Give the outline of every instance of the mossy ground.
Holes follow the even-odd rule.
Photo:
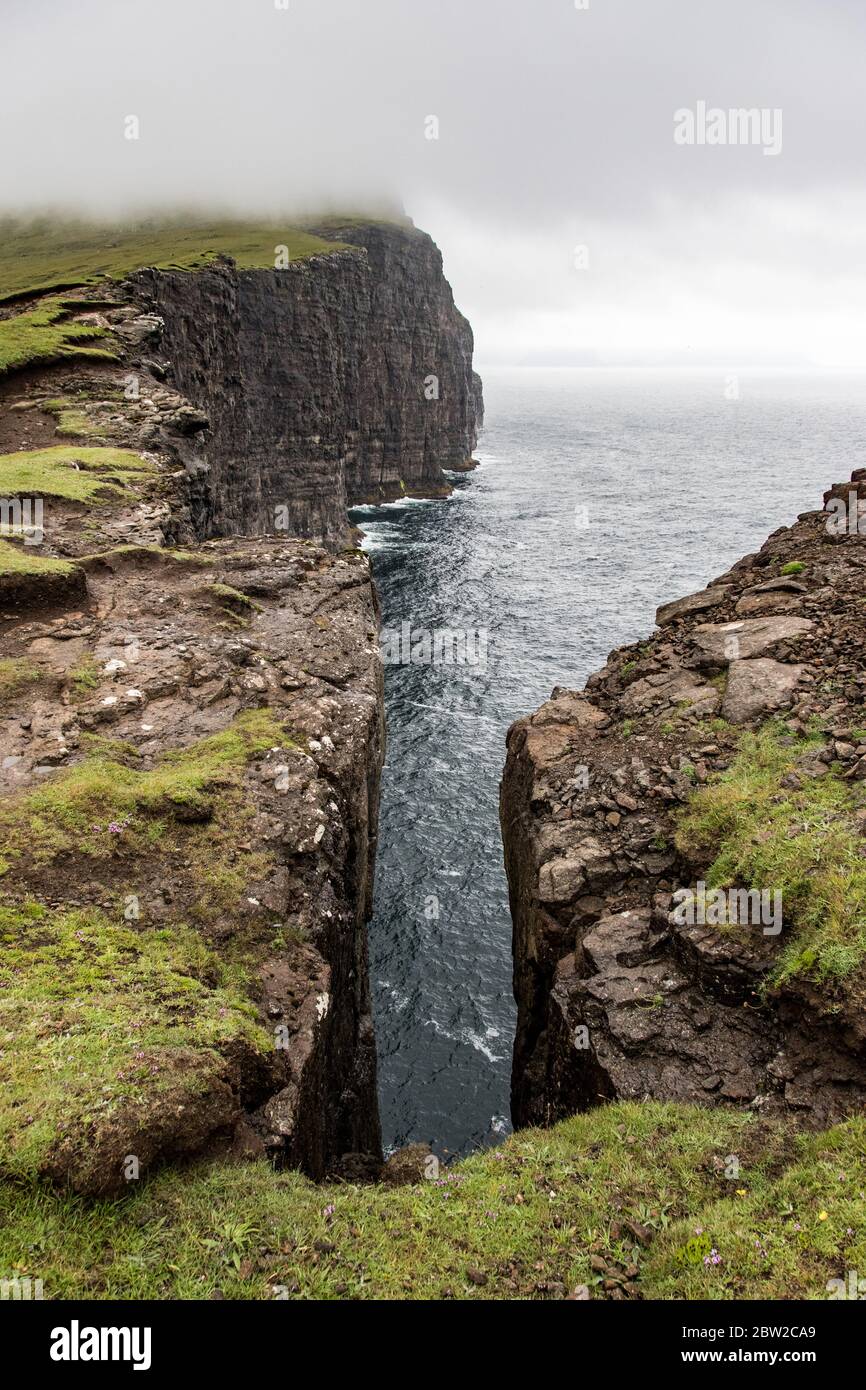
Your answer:
[[[798,759],[824,744],[822,733],[797,738],[778,720],[756,733],[743,734],[733,763],[690,798],[679,819],[677,843],[692,858],[705,853],[709,866],[704,877],[709,888],[737,886],[781,892],[784,918],[789,935],[774,976],[777,983],[801,973],[829,987],[860,977],[866,955],[866,863],[862,822],[856,815],[866,804],[864,784],[843,780],[832,766],[818,776],[802,775],[799,786],[784,786],[783,780],[797,769]]]
[[[0,663],[0,701],[11,698],[37,684],[45,678],[45,671],[25,658],[1,658]]]
[[[142,769],[133,745],[87,733],[79,761],[33,789],[5,799],[0,813],[0,1169],[21,1175],[55,1171],[58,1148],[79,1164],[82,1151],[99,1163],[100,1136],[147,1127],[165,1086],[174,1087],[175,1103],[183,1110],[191,1096],[225,1071],[225,1054],[241,1045],[260,1054],[274,1047],[251,1000],[250,979],[272,946],[273,928],[249,909],[250,885],[265,877],[273,865],[250,831],[258,808],[244,783],[249,763],[270,749],[293,747],[285,729],[270,710],[243,712],[225,730],[165,754],[153,767]],[[87,698],[102,675],[91,659],[66,675],[77,698]],[[155,917],[147,906],[171,884],[171,914]],[[207,932],[217,918],[232,928],[217,950]],[[77,908],[54,909],[51,904],[72,898]]]
[[[55,497],[73,501],[94,503],[104,499],[106,494],[125,495],[128,490],[127,484],[155,475],[155,469],[137,454],[126,449],[91,447],[64,446],[0,455],[0,495]]]
[[[153,769],[142,771],[135,766],[135,749],[129,748],[129,761],[118,760],[116,744],[98,748],[38,788],[0,804],[0,830],[4,845],[0,877],[23,860],[37,868],[62,855],[73,854],[95,859],[128,857],[155,848],[182,825],[210,820],[232,790],[236,791],[246,761],[274,746],[292,746],[284,730],[269,710],[252,710],[240,715],[227,729],[179,750],[168,751]],[[91,660],[69,672],[70,681],[83,695],[97,686],[100,671]]]
[[[274,268],[278,247],[286,247],[291,260],[335,252],[341,246],[282,222],[245,222],[233,220],[164,219],[123,226],[45,219],[28,223],[8,219],[0,223],[0,301],[35,292],[94,283],[103,278],[120,279],[143,267],[189,270],[200,268],[219,254],[232,256],[241,268]]]
[[[37,308],[0,321],[0,376],[22,368],[70,360],[101,361],[118,361],[109,345],[95,346],[95,341],[108,338],[107,330],[96,325],[79,323],[70,319],[61,298],[53,296],[43,301]]]
[[[48,578],[71,575],[75,569],[75,565],[67,561],[39,556],[33,548],[0,540],[0,582],[4,579],[31,578],[38,580],[41,576]]]
[[[208,586],[207,591],[210,595],[226,604],[233,605],[245,610],[254,610],[261,607],[253,599],[232,586],[224,583],[214,583]]]
[[[293,1172],[276,1173],[264,1162],[240,1165],[210,1163],[164,1171],[114,1201],[87,1202],[24,1183],[0,1186],[0,1274],[43,1278],[46,1297],[197,1299],[219,1294],[229,1299],[503,1299],[561,1297],[586,1284],[592,1297],[606,1297],[629,1284],[624,1296],[675,1299],[827,1298],[827,1281],[866,1266],[866,1121],[855,1119],[825,1135],[798,1138],[749,1113],[623,1102],[566,1121],[547,1131],[526,1131],[413,1187],[315,1185]]]
[[[204,553],[154,545],[127,544],[81,557],[79,562],[82,566],[126,560],[136,562],[146,557],[151,558],[158,563],[175,564],[199,568],[209,568],[215,565],[215,558]]]
[[[16,909],[0,907],[0,1071],[0,1169],[8,1174],[37,1172],[66,1131],[106,1122],[117,1107],[151,1095],[171,1074],[175,1055],[195,1049],[203,1068],[207,1059],[200,1054],[243,1038],[264,1052],[270,1041],[255,1020],[255,1010],[232,975],[194,930],[179,924],[160,930],[140,930],[95,910],[50,912],[41,904],[27,903]]]
[[[54,416],[56,423],[56,433],[61,436],[71,438],[98,437],[105,434],[104,429],[98,426],[90,419],[79,401],[72,397],[58,397],[43,402],[42,407],[46,412]]]

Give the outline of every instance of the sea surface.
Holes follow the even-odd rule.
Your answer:
[[[515,1017],[511,983],[511,927],[498,821],[498,791],[509,724],[542,704],[556,684],[579,688],[613,648],[649,634],[657,604],[700,588],[802,511],[820,508],[823,489],[866,462],[866,376],[744,371],[735,383],[722,371],[492,369],[483,372],[486,413],[476,472],[455,476],[451,499],[356,509],[351,515],[364,532],[383,606],[383,630],[397,634],[409,623],[409,643],[425,656],[425,633],[470,631],[475,665],[428,661],[402,665],[396,639],[386,669],[388,745],[370,946],[383,1133],[387,1149],[425,1139],[445,1158],[500,1140],[508,1130],[510,1057]]]

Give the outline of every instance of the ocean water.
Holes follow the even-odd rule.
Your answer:
[[[820,507],[822,490],[861,465],[866,426],[866,377],[827,374],[742,372],[736,400],[722,371],[502,370],[483,371],[487,421],[478,449],[481,468],[456,479],[451,499],[358,509],[351,515],[364,532],[383,606],[383,630],[397,635],[408,622],[409,640],[424,657],[424,631],[471,631],[476,665],[428,661],[400,665],[398,642],[386,667],[388,746],[370,947],[383,1134],[387,1148],[426,1139],[445,1157],[500,1140],[509,1127],[509,1075],[515,1010],[511,989],[511,927],[498,821],[498,793],[508,724],[542,704],[556,684],[579,687],[614,647],[649,634],[658,604],[703,586],[799,512]]]

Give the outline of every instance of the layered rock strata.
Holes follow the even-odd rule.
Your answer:
[[[409,225],[330,222],[313,230],[350,247],[288,263],[286,269],[242,271],[223,261],[197,274],[145,271],[132,278],[134,291],[154,330],[150,354],[190,401],[206,413],[208,424],[186,444],[188,464],[207,463],[199,513],[204,534],[281,533],[320,538],[337,545],[344,534],[347,506],[413,496],[446,495],[450,486],[442,471],[469,467],[482,417],[480,381],[472,369],[473,336],[467,320],[456,310],[438,249],[428,236]]]

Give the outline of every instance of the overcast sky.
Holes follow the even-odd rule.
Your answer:
[[[571,0],[286,0],[182,0],[0,0],[0,205],[11,212],[49,204],[106,213],[192,202],[251,213],[296,207],[359,206],[395,199],[439,242],[458,302],[474,324],[479,363],[809,364],[866,367],[866,189],[864,185],[866,0],[593,0],[582,10]],[[677,144],[674,112],[697,111],[699,101],[711,108],[781,111],[770,155],[763,144]],[[139,118],[139,139],[125,139],[128,116]]]

